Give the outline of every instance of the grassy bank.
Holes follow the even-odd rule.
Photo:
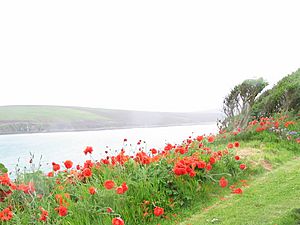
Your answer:
[[[252,219],[260,211],[261,215],[257,216],[259,220],[271,222],[282,219],[290,219],[297,202],[298,179],[297,170],[300,164],[294,159],[300,155],[299,134],[299,118],[283,118],[263,118],[259,121],[251,123],[245,130],[237,130],[229,132],[222,131],[219,135],[201,136],[197,134],[176,145],[167,144],[163,149],[151,149],[147,152],[139,151],[135,156],[127,156],[122,150],[118,155],[96,160],[92,158],[93,152],[92,147],[87,147],[83,154],[91,155],[91,160],[87,160],[83,165],[75,165],[68,159],[62,162],[53,162],[53,170],[44,175],[39,171],[25,174],[20,173],[15,181],[10,180],[4,170],[0,178],[1,197],[0,208],[6,217],[0,216],[5,224],[54,224],[59,225],[76,224],[97,224],[101,225],[144,224],[197,224],[198,220],[203,219],[202,223],[246,224],[245,216],[248,209],[252,224],[261,224]],[[235,213],[243,209],[247,209],[241,217],[237,217]],[[282,192],[286,194],[275,198],[275,195]],[[256,207],[249,205],[257,201]],[[291,199],[291,195],[295,196],[295,200]]]
[[[300,162],[299,157],[284,164],[278,168],[272,171],[260,176],[252,182],[249,183],[250,187],[246,187],[242,196],[225,196],[226,200],[217,202],[208,209],[202,211],[195,214],[189,219],[180,224],[185,225],[191,224],[195,225],[210,224],[238,225],[242,224],[249,225],[271,224],[294,225],[300,223],[300,217],[295,214],[300,207],[300,176],[299,172],[300,168]]]

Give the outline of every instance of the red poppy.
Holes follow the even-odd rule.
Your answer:
[[[240,145],[239,142],[234,142],[234,145],[237,149]]]
[[[233,189],[232,192],[234,194],[242,194],[243,192],[241,188],[235,188],[237,189]]]
[[[201,142],[202,141],[204,137],[202,136],[197,136],[196,140],[197,138],[197,141]]]
[[[170,151],[174,146],[173,145],[169,143],[170,144],[167,144],[164,148],[165,151]]]
[[[234,147],[235,146],[231,143],[230,143],[226,146],[230,149]]]
[[[94,165],[94,163],[90,160],[86,160],[84,164],[84,168],[92,168]]]
[[[153,155],[156,154],[157,154],[157,150],[154,148],[153,148],[150,150]]]
[[[177,147],[175,151],[178,152],[180,152],[180,154],[184,154],[187,153],[187,149],[181,146]]]
[[[123,190],[122,186],[116,188],[116,193],[119,194],[124,194],[124,188]]]
[[[57,208],[55,208],[56,212],[57,210],[59,214],[61,216],[66,216],[68,212],[68,209],[65,207],[61,205]]]
[[[235,160],[240,160],[240,158],[237,154],[235,157]]]
[[[163,215],[164,213],[164,208],[158,207],[156,206],[154,209],[154,215],[158,217],[159,216]]]
[[[242,170],[246,169],[246,165],[244,164],[240,164],[240,169]]]
[[[197,167],[200,169],[204,169],[206,167],[206,163],[204,161],[200,161],[197,163]]]
[[[289,125],[292,125],[296,123],[293,121],[287,121],[284,125],[287,129]]]
[[[191,177],[195,177],[196,176],[196,172],[193,170],[189,172],[189,176]]]
[[[214,141],[214,136],[209,136],[207,139],[209,143],[213,143]]]
[[[211,164],[207,164],[206,166],[206,170],[209,171],[212,169],[212,165]]]
[[[228,185],[228,181],[223,177],[219,180],[219,185],[223,188],[224,188]]]
[[[176,166],[173,170],[173,172],[177,175],[182,175],[187,174],[186,168]]]
[[[39,220],[42,221],[46,221],[49,214],[48,211],[45,210],[41,207],[40,206],[41,214]]]
[[[82,171],[82,175],[85,177],[91,177],[92,176],[92,172],[90,168],[86,168]]]
[[[93,150],[94,149],[90,146],[87,146],[85,150],[84,149],[84,154],[87,155],[88,153],[92,154]]]
[[[112,208],[108,207],[106,210],[107,213],[112,213],[113,212]]]
[[[125,193],[128,189],[128,187],[125,181],[124,183],[123,181],[122,185],[121,185]]]
[[[96,193],[96,188],[92,186],[90,187],[89,188],[89,192],[92,196],[93,195]]]
[[[10,208],[8,208],[10,207],[6,208],[1,211],[0,212],[0,220],[3,221],[8,221],[12,219],[13,215],[13,214]]]
[[[72,168],[73,164],[74,163],[70,160],[66,160],[64,163],[65,167],[68,169]]]
[[[53,177],[54,176],[53,172],[50,172],[46,175],[49,177]]]
[[[60,170],[60,165],[53,162],[52,161],[53,170],[56,171]]]
[[[123,219],[119,218],[121,217],[115,217],[117,218],[113,218],[112,221],[112,225],[124,225],[124,223]]]
[[[108,190],[112,189],[112,187],[113,189],[115,185],[114,181],[110,180],[108,180],[104,182],[104,187]]]
[[[215,164],[216,160],[214,157],[210,157],[210,160],[209,161],[211,165]]]

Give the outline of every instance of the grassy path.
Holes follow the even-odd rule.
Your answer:
[[[196,214],[179,225],[202,225],[206,224],[241,225],[265,225],[272,224],[283,225],[300,224],[300,159],[294,159],[275,170],[264,175],[253,182],[249,187],[244,189],[244,193],[241,195],[235,195],[225,201],[221,201],[215,204],[212,209]]]

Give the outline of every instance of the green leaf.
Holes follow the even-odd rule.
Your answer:
[[[8,171],[6,167],[5,168],[4,164],[0,163],[0,173],[7,173]]]
[[[0,184],[0,189],[1,191],[5,191],[6,192],[10,190],[9,186],[5,186]]]

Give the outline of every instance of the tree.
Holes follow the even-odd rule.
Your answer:
[[[235,86],[231,91],[225,98],[223,104],[223,111],[226,117],[219,125],[219,129],[234,127],[240,127],[242,128],[246,126],[251,114],[251,110],[254,104],[257,97],[268,84],[262,77],[258,79],[249,79],[244,81],[240,84]]]

